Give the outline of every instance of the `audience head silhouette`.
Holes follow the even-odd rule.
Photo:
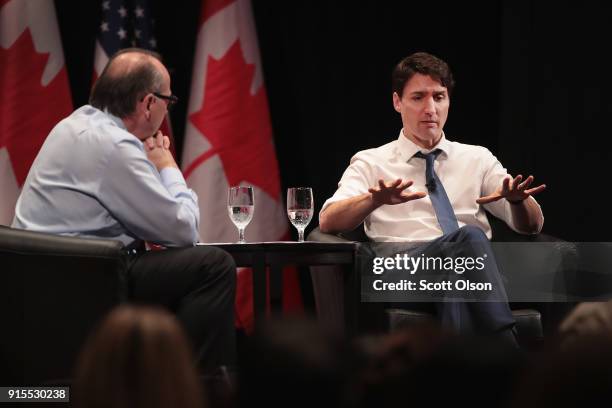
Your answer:
[[[247,343],[241,355],[241,367],[238,377],[238,392],[237,407],[246,407],[262,405],[268,407],[293,407],[340,406],[343,399],[345,372],[344,368],[345,354],[343,343],[325,331],[314,321],[307,319],[285,318],[270,320],[261,325]]]
[[[203,406],[203,395],[194,364],[190,347],[182,330],[173,316],[161,309],[132,306],[121,306],[112,311],[104,320],[85,345],[78,360],[74,390],[75,406],[91,408],[102,407],[127,408],[154,407],[192,408]]]

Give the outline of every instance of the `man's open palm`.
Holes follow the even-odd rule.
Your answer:
[[[504,198],[511,202],[520,202],[532,195],[534,195],[542,191],[546,188],[546,185],[542,184],[536,187],[530,188],[534,178],[531,174],[526,180],[522,181],[522,175],[518,175],[513,181],[510,177],[506,177],[503,181],[502,186],[492,194],[487,196],[481,197],[476,200],[478,204],[487,204]]]
[[[406,191],[414,182],[410,180],[402,181],[401,178],[387,184],[383,179],[379,179],[378,186],[369,188],[368,190],[372,195],[373,202],[377,205],[384,205],[382,204],[392,205],[404,203],[413,200],[425,197],[428,194],[424,192],[412,192]]]

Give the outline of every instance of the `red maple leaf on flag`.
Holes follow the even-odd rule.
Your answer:
[[[68,93],[68,80],[66,70],[62,69],[47,86],[42,86],[42,76],[50,55],[36,52],[30,31],[26,29],[9,49],[0,48],[0,94],[3,98],[0,104],[0,148],[7,147],[14,173],[19,185],[23,185],[29,169],[46,137],[55,124],[72,111],[70,95]]]
[[[255,65],[246,63],[238,39],[220,60],[208,57],[207,73],[204,94],[204,103],[200,110],[190,115],[189,119],[211,144],[211,148],[195,159],[185,171],[186,179],[193,170],[210,157],[216,154],[220,156],[229,185],[236,185],[242,181],[247,181],[259,187],[275,199],[280,196],[280,187],[277,162],[273,142],[265,86],[261,86],[253,96],[250,91],[255,69]]]

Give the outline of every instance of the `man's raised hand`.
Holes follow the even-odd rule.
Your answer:
[[[412,192],[406,191],[414,182],[410,180],[403,181],[400,179],[387,183],[383,179],[379,179],[377,187],[372,187],[367,190],[371,193],[374,204],[378,206],[386,204],[389,205],[401,204],[409,201],[425,197],[428,194],[424,192]]]
[[[529,188],[535,178],[531,175],[522,182],[522,175],[519,175],[512,180],[511,177],[506,177],[503,181],[501,187],[491,195],[481,197],[476,200],[477,203],[482,204],[487,204],[504,198],[513,203],[518,203],[523,201],[530,196],[538,193],[542,191],[546,188],[546,185],[542,184],[536,187]]]

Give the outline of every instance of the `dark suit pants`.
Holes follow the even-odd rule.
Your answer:
[[[234,303],[236,283],[236,266],[231,256],[219,248],[204,246],[174,248],[158,251],[142,251],[128,256],[128,276],[130,300],[134,302],[160,305],[175,313],[191,341],[199,367],[204,371],[211,371],[222,365],[234,365],[236,359],[234,317]]]
[[[484,232],[476,226],[464,226],[456,231],[442,236],[434,241],[422,244],[405,244],[406,248],[398,252],[414,257],[473,258],[484,258],[486,267],[481,270],[473,269],[460,276],[474,282],[490,282],[495,289],[494,295],[484,295],[480,298],[460,300],[455,300],[456,293],[445,293],[433,305],[443,325],[462,333],[482,332],[487,333],[498,333],[511,330],[515,323],[507,299],[502,278],[495,260],[494,254],[489,241]],[[392,256],[392,252],[398,253],[397,248],[384,243],[376,243],[371,245],[377,256]],[[415,305],[395,304],[394,307],[415,308]],[[456,270],[449,272],[456,279]],[[425,306],[416,304],[417,308]],[[446,278],[439,275],[440,279]]]

